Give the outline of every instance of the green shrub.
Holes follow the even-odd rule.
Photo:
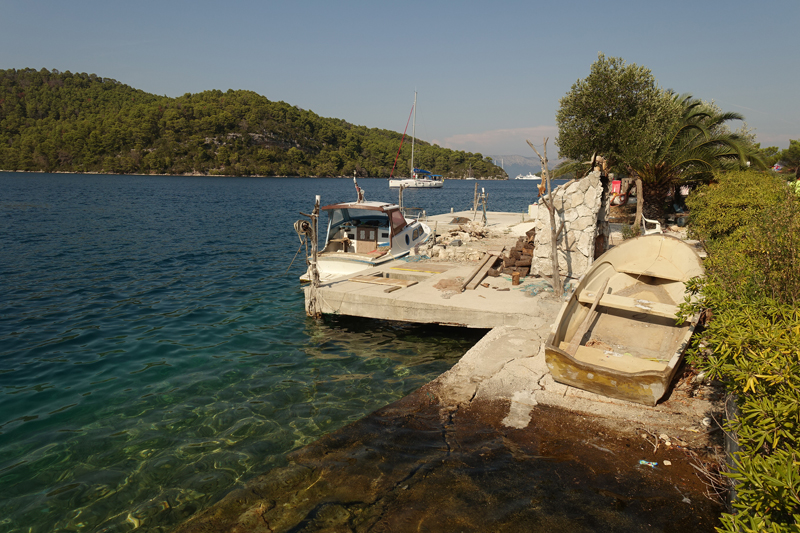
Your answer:
[[[709,308],[712,317],[689,351],[689,361],[713,378],[720,380],[737,400],[740,416],[726,421],[724,430],[737,436],[741,451],[734,455],[735,469],[728,475],[736,482],[737,498],[734,504],[735,514],[722,516],[722,531],[800,531],[800,304],[800,202],[781,181],[757,172],[737,172],[719,176],[716,183],[700,189],[690,202],[692,234],[704,240],[709,254],[705,280],[692,280],[687,286],[691,294],[701,298],[682,304],[686,314]]]
[[[623,240],[626,240],[637,237],[641,234],[641,226],[623,225],[621,229],[621,232]]]
[[[687,199],[691,214],[690,235],[703,241],[709,255],[706,268],[726,290],[746,298],[770,298],[783,303],[796,302],[800,294],[800,201],[786,186],[784,181],[768,173],[742,171],[721,174],[715,183],[701,188]]]
[[[730,236],[734,237],[767,207],[780,201],[786,194],[785,181],[769,173],[748,170],[715,174],[715,182],[699,188],[687,197],[686,204],[690,211],[690,236],[703,241],[713,241]]]

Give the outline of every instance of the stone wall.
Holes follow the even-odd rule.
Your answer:
[[[559,269],[563,277],[580,278],[593,262],[595,258],[606,249],[610,230],[608,222],[609,201],[608,194],[604,195],[599,171],[595,171],[583,178],[566,183],[553,191],[557,228],[563,220],[565,227],[558,241]],[[550,218],[548,210],[540,198],[536,211],[536,230],[535,249],[530,274],[543,277],[552,275]]]

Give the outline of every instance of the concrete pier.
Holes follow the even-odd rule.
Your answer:
[[[548,281],[540,278],[524,278],[519,285],[512,285],[511,276],[485,277],[475,288],[462,291],[462,287],[476,268],[477,260],[469,261],[467,257],[479,258],[485,254],[509,249],[520,235],[532,227],[521,214],[489,212],[485,228],[493,237],[465,242],[458,247],[465,260],[461,262],[434,261],[415,256],[402,259],[320,285],[318,293],[322,314],[334,314],[369,318],[489,329],[500,326],[513,326],[526,327],[555,316],[560,305],[555,299],[538,299],[535,304],[532,297],[540,293],[552,290]],[[440,234],[461,226],[453,220],[471,220],[473,212],[459,212],[430,217],[426,222]],[[311,289],[306,287],[306,298]]]
[[[583,414],[601,416],[609,425],[658,424],[664,431],[679,432],[691,441],[694,432],[682,428],[690,427],[698,431],[708,414],[721,412],[721,406],[713,394],[688,399],[678,394],[679,400],[671,401],[671,392],[657,407],[647,407],[598,395],[555,382],[548,372],[544,357],[544,344],[564,299],[554,296],[548,278],[526,277],[515,287],[510,276],[484,277],[474,289],[462,290],[464,283],[476,269],[477,262],[466,260],[460,262],[436,261],[421,257],[411,257],[323,284],[318,291],[323,313],[378,319],[489,329],[488,334],[451,369],[432,383],[442,404],[457,408],[479,397],[488,401],[500,400],[509,402],[509,412],[503,424],[513,427],[525,427],[530,419],[527,413],[538,404],[564,408]],[[460,257],[478,257],[484,254],[509,248],[533,225],[520,214],[489,212],[487,218],[488,237],[459,244]],[[454,221],[471,219],[473,212],[459,212],[430,217],[428,221],[440,235],[464,226]],[[620,232],[611,232],[611,245],[621,241]]]
[[[514,287],[509,276],[487,277],[475,289],[461,291],[462,285],[475,268],[475,264],[434,263],[410,262],[399,260],[387,265],[361,272],[355,276],[321,285],[318,290],[322,313],[381,319],[490,329],[499,326],[515,326],[524,327],[556,314],[560,305],[555,299],[534,301],[533,296],[544,291],[552,291],[548,282],[537,279],[527,279]],[[390,280],[413,282],[410,286],[392,285]],[[395,287],[390,293],[385,291]]]

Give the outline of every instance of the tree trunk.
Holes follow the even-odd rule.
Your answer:
[[[543,202],[548,209],[550,221],[551,245],[552,277],[552,285],[556,298],[562,299],[564,290],[560,274],[558,259],[558,248],[557,241],[560,234],[563,229],[563,223],[557,230],[556,225],[555,209],[553,201],[546,149],[548,138],[544,138],[544,155],[540,154],[529,140],[525,140],[529,145],[540,158],[542,170],[542,182],[546,187],[546,196],[543,197]]]
[[[672,210],[669,204],[669,196],[670,190],[674,187],[669,183],[660,183],[658,184],[649,184],[643,188],[642,205],[643,215],[650,219],[654,219],[662,221],[666,218],[666,214]],[[637,204],[637,213],[640,207]]]
[[[644,199],[643,184],[641,178],[637,176],[635,179],[637,200],[636,207],[636,211],[634,223],[634,227],[641,227]]]

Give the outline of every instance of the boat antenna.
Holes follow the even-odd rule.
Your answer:
[[[411,167],[411,179],[415,178],[414,167],[414,158],[415,136],[416,110],[417,92],[415,89],[415,93],[413,111],[414,119],[412,125],[412,144]]]

